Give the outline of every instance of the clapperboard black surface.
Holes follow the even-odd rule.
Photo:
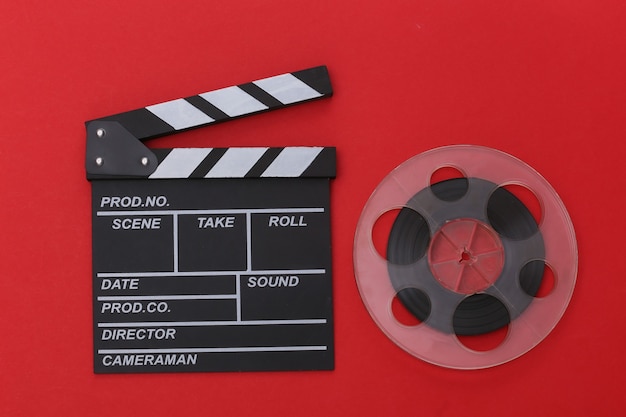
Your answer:
[[[334,363],[329,208],[329,179],[335,176],[335,148],[323,147],[249,148],[199,148],[147,149],[142,140],[333,95],[326,67],[318,67],[201,94],[87,122],[86,172],[92,186],[94,363],[95,373],[181,372],[333,369]]]

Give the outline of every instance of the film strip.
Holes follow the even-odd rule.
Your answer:
[[[374,320],[387,336],[406,351],[428,362],[449,368],[470,369],[490,367],[515,359],[537,345],[553,329],[566,309],[575,285],[577,266],[577,251],[574,231],[567,212],[556,193],[543,177],[523,162],[502,152],[478,146],[450,146],[429,151],[412,158],[391,172],[376,189],[364,208],[356,231],[354,251],[355,273],[363,301]],[[483,335],[501,330],[506,332],[502,342],[486,351],[473,349],[462,342],[463,336]],[[388,211],[396,215],[388,235],[386,250],[376,250],[372,235],[377,222]],[[539,203],[541,214],[538,222],[529,208],[508,189],[510,185],[520,186],[532,193]],[[393,313],[394,300],[399,301],[417,321],[411,325],[403,324]],[[441,168],[452,168],[463,174],[461,178],[452,178],[439,182],[430,180]],[[554,278],[547,293],[540,292],[549,271]]]
[[[94,364],[96,373],[186,372],[333,369],[334,363],[330,234],[329,180],[335,177],[335,147],[260,147],[148,149],[141,141],[332,95],[326,67],[317,67],[159,104],[87,122],[86,171],[92,186]]]

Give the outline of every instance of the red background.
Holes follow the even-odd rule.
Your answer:
[[[0,416],[64,416],[277,415],[616,415],[626,407],[623,308],[626,292],[622,234],[625,229],[623,210],[626,73],[626,3],[617,0],[491,1],[418,0],[377,2],[211,1],[99,1],[60,0],[53,2],[4,2],[0,9],[0,219],[1,223],[0,322]],[[338,178],[332,182],[332,227],[336,354],[336,370],[322,372],[93,375],[92,367],[90,186],[84,175],[85,121],[139,107],[320,64],[329,65],[335,97],[153,141],[158,147],[201,147],[322,145],[338,147]],[[359,213],[375,187],[390,170],[410,157],[433,147],[461,143],[485,145],[513,154],[538,170],[559,193],[575,225],[579,251],[579,276],[571,304],[557,327],[540,345],[512,363],[480,371],[453,371],[424,363],[399,349],[376,327],[362,304],[352,271],[352,242]]]

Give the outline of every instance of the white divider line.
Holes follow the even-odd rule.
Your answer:
[[[246,271],[252,271],[252,251],[251,244],[252,246],[251,219],[251,213],[247,212],[246,215],[246,254],[247,258]]]
[[[325,211],[324,207],[314,208],[276,208],[254,209],[198,209],[164,210],[127,210],[105,211],[100,211],[96,212],[97,216],[137,216],[180,215],[188,215],[203,214],[210,215],[233,214],[270,214],[274,213],[278,214],[291,213],[320,213]]]
[[[239,274],[237,274],[236,277],[236,306],[237,322],[241,322],[242,318],[242,314],[241,295],[241,278]]]
[[[178,214],[174,214],[173,217],[173,268],[174,272],[179,272],[179,252],[178,248],[179,244],[178,239]]]
[[[121,278],[134,277],[138,278],[147,277],[183,277],[226,276],[239,274],[242,275],[273,275],[290,274],[311,275],[326,274],[326,269],[304,269],[302,270],[257,270],[221,271],[194,271],[174,272],[170,271],[158,272],[101,272],[97,273],[97,277],[102,278]]]
[[[326,351],[328,346],[313,345],[311,346],[268,346],[246,347],[231,347],[209,348],[174,348],[152,349],[99,349],[97,354],[149,354],[172,353],[227,353],[250,352],[277,352],[300,351]]]
[[[147,327],[194,327],[217,326],[246,326],[269,325],[305,325],[326,324],[328,319],[302,319],[284,320],[279,319],[272,320],[224,321],[204,321],[172,322],[130,322],[126,323],[118,322],[106,322],[98,323],[96,327],[103,328],[124,328]]]
[[[165,295],[143,296],[101,296],[97,297],[97,301],[139,301],[162,300],[215,300],[234,299],[238,299],[237,294],[227,294],[223,295]]]

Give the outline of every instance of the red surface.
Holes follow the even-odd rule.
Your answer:
[[[108,1],[95,3],[61,0],[54,2],[4,2],[0,7],[0,185],[1,257],[0,296],[0,416],[10,416],[327,415],[617,415],[626,407],[623,304],[626,299],[626,268],[622,254],[626,120],[626,2],[613,0],[495,2],[480,0],[471,2],[414,0],[379,3],[317,1],[304,4],[279,0],[227,2]],[[178,374],[97,376],[92,373],[90,187],[84,172],[84,121],[155,103],[319,64],[328,64],[336,94],[333,98],[153,141],[160,147],[327,145],[338,148],[338,177],[332,184],[332,228],[335,302],[336,370],[328,372]],[[541,172],[562,197],[576,228],[580,259],[578,281],[570,306],[553,332],[531,352],[508,364],[480,371],[452,371],[427,364],[401,351],[377,329],[361,302],[353,275],[352,242],[359,213],[374,188],[389,171],[411,156],[436,146],[465,143],[491,146],[517,156]]]

